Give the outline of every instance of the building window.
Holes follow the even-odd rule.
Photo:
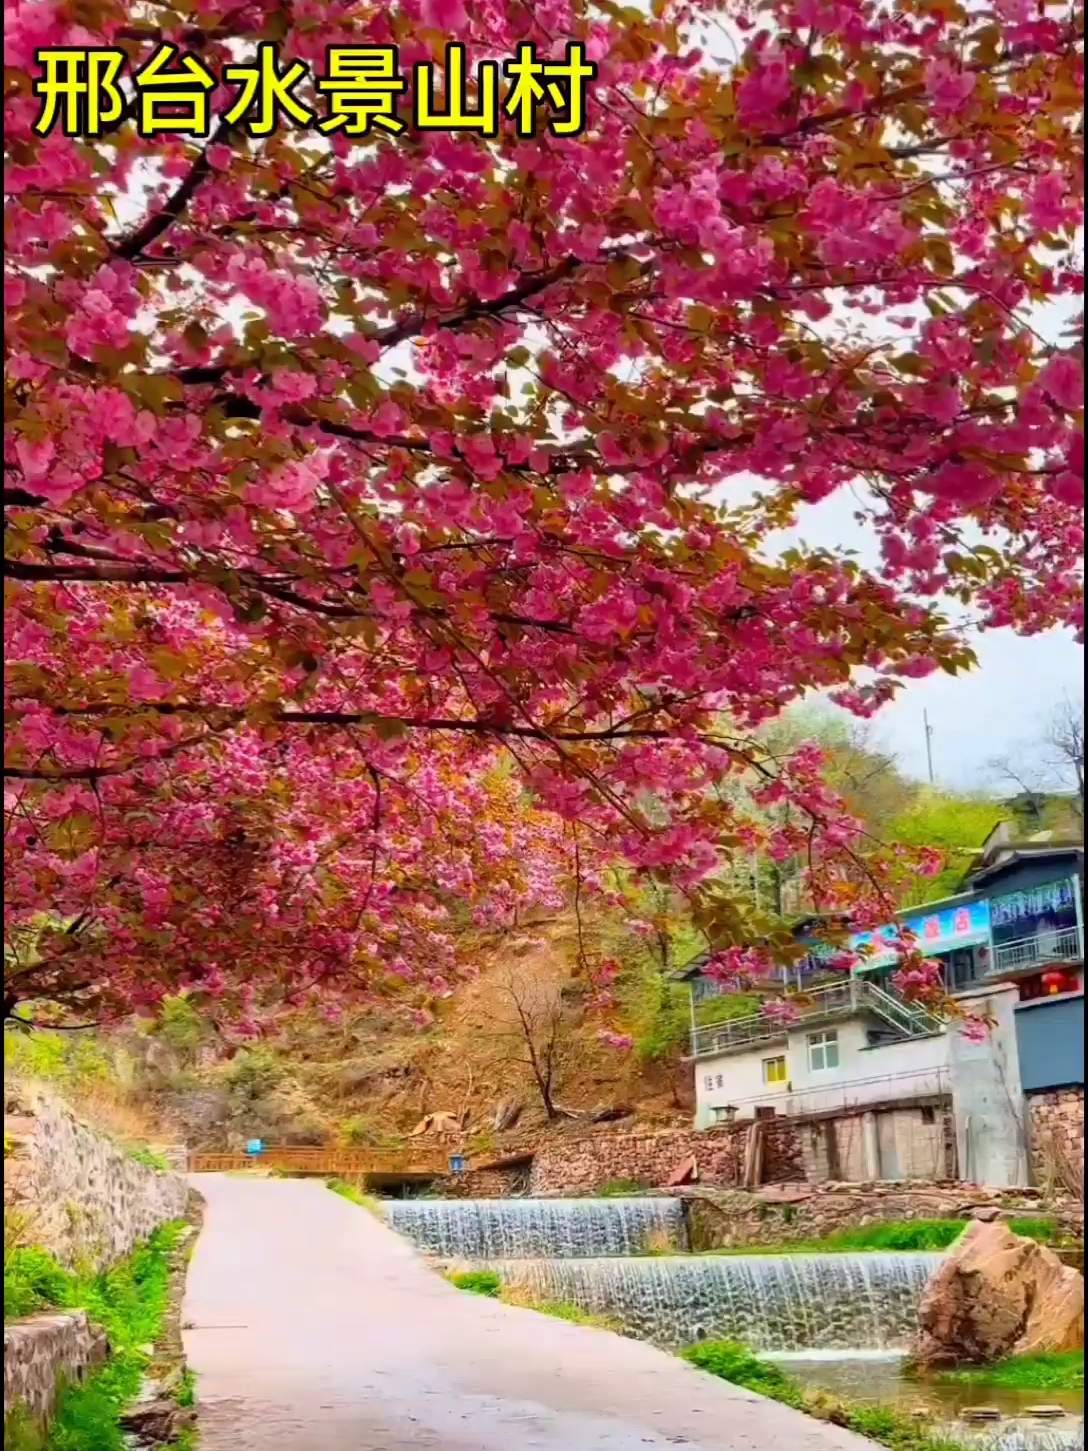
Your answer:
[[[768,1084],[778,1084],[787,1082],[787,1062],[785,1056],[777,1056],[762,1060],[763,1076],[763,1083]]]
[[[809,1069],[813,1072],[822,1072],[838,1069],[840,1062],[838,1035],[836,1031],[825,1031],[809,1034],[807,1040]]]
[[[719,1124],[732,1122],[736,1111],[735,1107],[731,1106],[715,1106],[710,1109],[710,1120],[712,1124]]]
[[[921,1109],[921,1122],[924,1124],[935,1124],[936,1120],[936,1114],[935,1109],[931,1106],[923,1106]]]

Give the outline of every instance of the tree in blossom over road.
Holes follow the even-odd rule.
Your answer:
[[[1081,293],[1083,7],[1040,0],[768,0],[760,5],[659,0],[639,12],[602,0],[403,0],[387,3],[7,1],[6,80],[6,825],[8,1008],[36,996],[123,1013],[185,988],[251,1029],[274,1004],[384,992],[390,976],[435,982],[458,970],[457,913],[489,922],[596,887],[615,862],[688,892],[726,967],[741,942],[729,899],[706,885],[733,851],[806,858],[815,902],[874,922],[890,870],[919,865],[870,844],[822,781],[818,750],[770,758],[758,730],[813,689],[869,716],[908,680],[972,663],[948,600],[988,627],[1080,629],[1083,474],[1082,334],[1048,342],[1038,310],[1075,317]],[[328,46],[398,46],[410,116],[413,64],[439,60],[451,38],[466,44],[469,72],[532,41],[545,59],[577,40],[594,66],[582,133],[453,130],[321,130],[285,118],[273,135],[253,135],[222,72],[270,42],[320,75]],[[129,117],[89,140],[36,130],[40,47],[115,47],[136,72],[169,42],[219,77],[208,140],[172,131],[141,138]],[[770,549],[767,536],[860,481],[883,565],[870,572],[846,552]],[[703,48],[723,32],[737,44],[727,63]],[[307,78],[296,98],[317,114],[320,96]]]

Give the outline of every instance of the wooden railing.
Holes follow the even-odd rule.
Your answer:
[[[334,1177],[378,1175],[422,1177],[438,1177],[449,1172],[448,1157],[433,1150],[409,1150],[352,1149],[317,1147],[269,1146],[257,1155],[238,1153],[194,1152],[189,1155],[188,1171],[196,1173],[214,1173],[278,1169],[286,1172]]]

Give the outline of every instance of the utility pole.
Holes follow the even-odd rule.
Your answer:
[[[934,773],[932,749],[932,743],[933,729],[928,720],[928,712],[924,710],[923,715],[926,743],[926,753],[929,785],[934,786]]]

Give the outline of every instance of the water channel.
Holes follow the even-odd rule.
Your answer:
[[[895,1404],[908,1411],[926,1409],[973,1451],[1084,1451],[1083,1393],[1008,1390],[907,1378],[903,1359],[913,1336],[922,1291],[942,1257],[937,1253],[750,1254],[692,1255],[689,1250],[683,1203],[674,1198],[650,1196],[637,1198],[390,1201],[385,1208],[387,1222],[422,1251],[449,1266],[493,1269],[507,1285],[528,1291],[536,1300],[568,1302],[612,1320],[626,1333],[672,1350],[705,1339],[733,1339],[781,1363],[794,1378],[859,1402]],[[972,1428],[960,1417],[982,1404],[1002,1411],[1002,1422]],[[1027,1413],[1041,1402],[1067,1411],[1063,1419],[1043,1423]]]

